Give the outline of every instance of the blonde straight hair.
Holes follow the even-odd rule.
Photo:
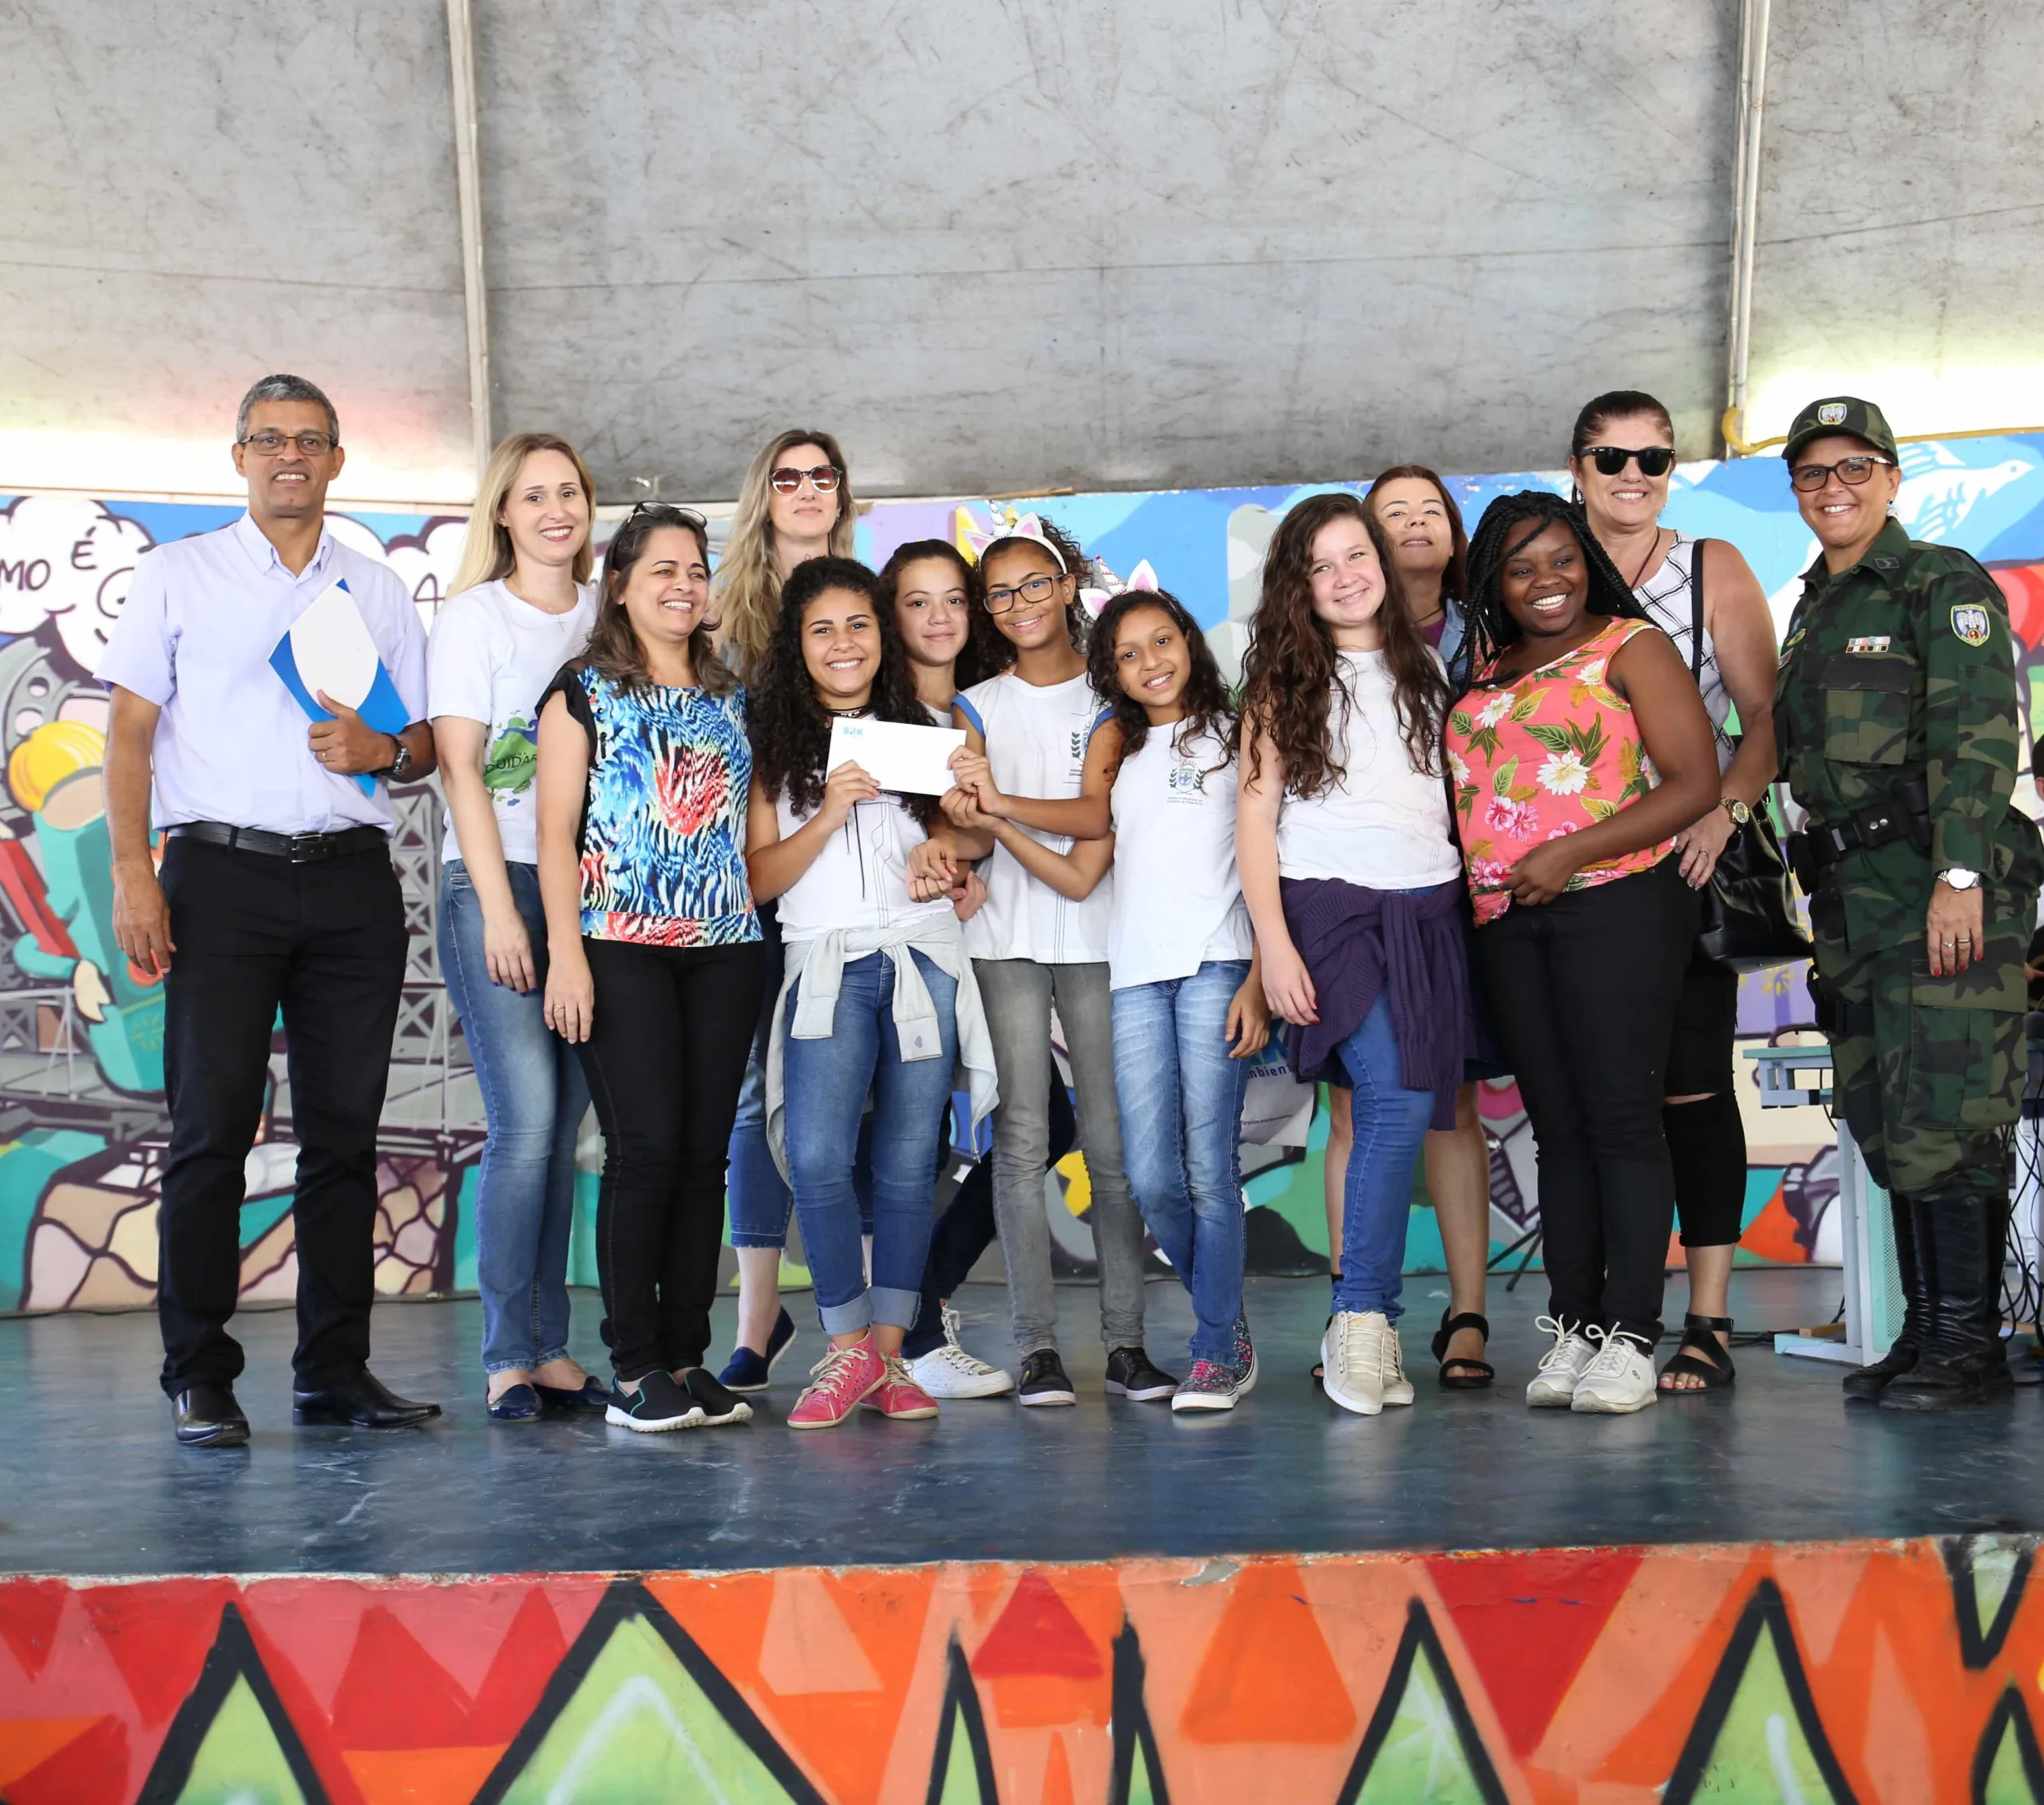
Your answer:
[[[487,464],[469,521],[462,554],[449,596],[509,576],[516,568],[516,556],[508,529],[497,518],[525,459],[535,452],[552,450],[569,460],[584,489],[589,512],[589,532],[576,553],[572,567],[572,580],[579,586],[588,583],[594,567],[595,494],[589,470],[578,451],[564,438],[544,432],[525,432],[508,436],[496,446]]]
[[[849,558],[854,556],[857,511],[846,461],[834,437],[822,431],[791,429],[777,434],[754,459],[743,481],[728,537],[713,580],[711,601],[725,655],[749,683],[754,678],[771,641],[778,617],[782,579],[775,559],[769,505],[771,474],[787,451],[802,444],[815,444],[841,473],[837,514],[828,539],[829,556]]]

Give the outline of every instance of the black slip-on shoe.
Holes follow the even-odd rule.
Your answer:
[[[610,1389],[593,1376],[588,1376],[580,1387],[551,1387],[535,1381],[532,1387],[543,1411],[559,1415],[602,1414],[607,1408],[612,1395]]]
[[[658,1433],[699,1427],[705,1420],[704,1410],[674,1379],[671,1372],[657,1368],[637,1380],[637,1390],[628,1393],[620,1387],[612,1393],[606,1413],[606,1423],[640,1432]]]
[[[325,1387],[293,1391],[294,1421],[301,1426],[334,1425],[386,1429],[414,1426],[441,1415],[439,1404],[405,1399],[392,1393],[366,1368]]]
[[[511,1423],[537,1421],[541,1409],[536,1387],[529,1383],[513,1384],[486,1404],[487,1416],[492,1422]]]
[[[752,1407],[703,1367],[688,1368],[678,1382],[684,1394],[701,1408],[703,1414],[703,1427],[713,1427],[751,1422],[753,1415]]]
[[[1135,1401],[1151,1401],[1171,1398],[1176,1391],[1178,1380],[1155,1365],[1141,1347],[1125,1347],[1110,1351],[1106,1368],[1105,1388],[1109,1393],[1121,1395]]]
[[[200,1381],[172,1397],[175,1438],[180,1444],[193,1447],[224,1447],[245,1446],[251,1436],[248,1422],[236,1398],[231,1384]]]

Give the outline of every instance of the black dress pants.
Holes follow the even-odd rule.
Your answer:
[[[685,948],[585,938],[595,995],[591,1037],[578,1047],[606,1143],[596,1228],[598,1269],[606,1315],[602,1332],[618,1379],[635,1381],[656,1369],[678,1370],[701,1364],[708,1345],[724,1217],[724,1188],[728,1145],[759,1007],[765,952],[759,942]]]
[[[1578,1329],[1593,1324],[1637,1336],[1650,1347],[1659,1338],[1667,1245],[1674,1219],[1674,1176],[1662,1124],[1664,1072],[1677,1003],[1697,927],[1698,903],[1671,855],[1651,869],[1529,907],[1516,904],[1475,934],[1495,1024],[1528,1112],[1537,1146],[1540,1216],[1552,1316]]]
[[[293,1364],[299,1389],[323,1387],[361,1370],[369,1356],[378,1120],[384,1100],[408,944],[399,885],[386,852],[374,850],[307,864],[172,836],[161,871],[175,950],[165,983],[165,1071],[172,1130],[160,1207],[159,1316],[166,1352],[161,1384],[172,1396],[200,1382],[230,1383],[243,1371],[243,1350],[226,1330],[238,1298],[245,1163],[262,1118],[274,1025],[281,1008],[298,1156],[294,1199],[299,1339]]]

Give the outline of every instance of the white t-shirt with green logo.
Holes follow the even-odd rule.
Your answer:
[[[577,606],[564,614],[550,615],[520,599],[499,579],[463,592],[443,605],[433,623],[428,646],[428,711],[430,717],[454,716],[482,723],[488,731],[483,778],[492,802],[507,862],[537,864],[535,790],[538,700],[557,673],[583,651],[596,616],[596,589],[593,583],[579,588]],[[443,860],[461,857],[451,811],[447,814]]]

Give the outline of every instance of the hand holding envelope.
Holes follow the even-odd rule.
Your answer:
[[[882,791],[939,795],[953,787],[954,778],[947,761],[965,742],[963,730],[916,726],[866,718],[838,718],[834,722],[826,769],[832,772],[847,762],[857,764]]]

